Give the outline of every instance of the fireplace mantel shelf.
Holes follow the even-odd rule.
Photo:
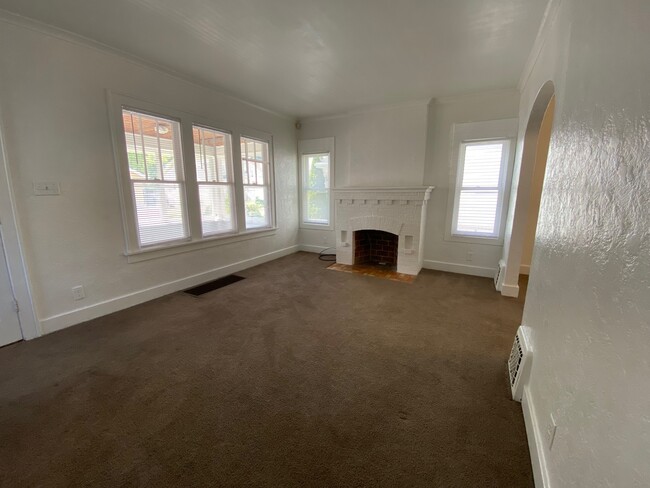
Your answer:
[[[432,191],[436,187],[432,186],[423,186],[419,187],[350,187],[334,188],[332,192],[341,193],[375,192],[397,193],[406,192],[428,192]]]

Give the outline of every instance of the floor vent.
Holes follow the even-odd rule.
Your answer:
[[[527,336],[528,328],[524,326],[520,326],[517,331],[508,363],[509,375],[512,396],[514,400],[520,402],[523,394],[523,387],[526,381],[529,373],[532,360],[532,351]]]
[[[245,279],[246,278],[236,275],[230,275],[208,282],[183,291],[194,296],[199,296],[214,290],[218,289]]]

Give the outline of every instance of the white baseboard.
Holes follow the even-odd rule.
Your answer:
[[[496,273],[496,268],[492,268],[445,262],[430,260],[424,260],[422,268],[436,270],[469,275],[493,278]]]
[[[501,294],[504,296],[516,298],[519,296],[519,284],[511,285],[504,283],[502,286],[501,290]]]
[[[534,406],[531,402],[528,390],[528,386],[524,386],[524,390],[522,400],[522,407],[529,447],[534,480],[536,488],[550,488],[550,484],[549,479],[542,435]]]
[[[319,253],[328,249],[331,249],[331,253],[335,254],[336,250],[334,247],[315,246],[315,245],[300,244],[299,246],[299,250],[302,251],[314,253]]]
[[[520,274],[527,275],[529,275],[530,271],[530,265],[522,265],[524,264],[520,265]]]
[[[61,314],[41,319],[40,323],[43,334],[46,334],[105,315],[184,289],[246,269],[296,252],[300,250],[300,246],[296,245],[276,251],[197,274],[118,297]]]

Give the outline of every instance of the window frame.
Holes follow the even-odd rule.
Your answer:
[[[498,239],[501,232],[501,225],[503,217],[503,208],[505,193],[505,186],[507,178],[509,154],[511,141],[508,139],[487,139],[489,140],[469,141],[463,141],[460,146],[454,204],[453,211],[451,233],[453,237],[464,237],[494,239]],[[463,191],[469,190],[462,185],[464,179],[467,147],[474,146],[487,145],[488,144],[501,144],[502,148],[501,161],[499,165],[499,176],[496,188],[491,186],[490,190],[497,191],[497,204],[495,212],[495,233],[470,232],[464,233],[457,230],[460,199]]]
[[[517,138],[518,118],[470,123],[453,124],[451,141],[452,140],[450,164],[450,185],[445,232],[445,241],[492,245],[503,245],[505,232],[506,216],[509,201],[515,152],[514,144]],[[498,202],[497,206],[496,225],[498,232],[495,236],[463,234],[455,233],[454,228],[456,224],[464,171],[464,156],[467,145],[486,143],[491,142],[506,142],[502,159],[502,165],[500,173]]]
[[[276,234],[274,159],[273,150],[273,135],[261,131],[240,126],[235,123],[202,116],[124,95],[114,93],[107,89],[107,100],[118,189],[121,209],[124,238],[123,252],[129,262],[137,262],[169,255],[256,238],[268,236]],[[180,122],[180,143],[184,181],[184,198],[185,224],[188,229],[188,238],[144,246],[139,245],[135,202],[133,192],[129,190],[131,183],[126,143],[122,118],[122,109]],[[199,185],[197,179],[193,135],[193,126],[214,130],[231,135],[231,144],[235,213],[235,231],[203,236],[200,208]],[[269,146],[269,226],[251,229],[246,229],[244,225],[243,186],[241,167],[240,137],[247,137],[267,142]]]
[[[299,187],[299,208],[300,228],[314,230],[334,230],[335,220],[335,215],[334,200],[331,195],[334,189],[335,175],[335,140],[332,136],[327,138],[309,139],[298,140]],[[306,189],[305,180],[305,170],[303,162],[304,156],[329,153],[329,179],[330,183],[329,192],[329,204],[330,214],[329,223],[323,224],[306,221],[305,212],[306,197],[305,194]]]
[[[239,135],[237,143],[238,158],[237,171],[239,171],[239,176],[241,195],[241,201],[243,204],[238,207],[241,212],[240,221],[243,226],[245,232],[256,232],[274,228],[276,224],[275,201],[275,194],[274,163],[272,137],[270,134],[251,129],[243,129]],[[241,148],[241,143],[243,138],[268,144],[268,165],[267,184],[261,185],[256,184],[252,185],[243,183],[243,176]],[[247,186],[268,187],[268,205],[269,221],[267,226],[246,228],[245,195],[244,188]]]
[[[129,229],[136,246],[140,249],[146,249],[161,246],[169,246],[190,241],[191,233],[189,224],[186,171],[182,138],[182,130],[179,119],[148,110],[135,110],[128,106],[122,106],[120,113],[120,124],[122,128],[122,141],[126,166],[123,171],[128,189],[125,193],[132,209],[132,220],[129,224]],[[165,180],[161,166],[161,179],[151,179],[135,180],[131,178],[130,165],[128,159],[128,145],[124,132],[122,114],[124,110],[131,111],[141,115],[153,117],[178,123],[178,140],[175,149],[175,157],[181,160],[175,161],[177,177],[174,181]],[[141,237],[138,225],[135,183],[153,184],[157,183],[166,184],[178,184],[180,191],[180,202],[182,209],[183,225],[185,236],[151,244],[141,244]],[[147,165],[145,160],[145,175]]]
[[[196,153],[194,150],[194,163],[193,167],[195,170],[194,176],[196,179],[197,191],[199,195],[199,215],[200,213],[200,185],[211,186],[225,186],[230,187],[232,198],[232,208],[231,213],[233,229],[209,234],[205,236],[203,223],[203,219],[200,218],[201,235],[203,240],[225,236],[230,236],[236,234],[239,229],[239,222],[237,213],[238,201],[236,194],[236,186],[235,167],[233,145],[233,136],[231,132],[201,123],[194,122],[192,125],[192,139],[193,151],[195,146],[193,135],[194,128],[201,130],[207,130],[220,133],[229,137],[229,140],[225,146],[225,150],[230,152],[230,162],[229,167],[227,161],[226,170],[232,180],[229,182],[200,181],[196,175]],[[215,169],[218,173],[216,158],[215,160]],[[227,151],[226,158],[228,158]]]

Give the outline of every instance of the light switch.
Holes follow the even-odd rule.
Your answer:
[[[59,183],[55,182],[36,182],[38,183],[33,183],[33,187],[34,195],[43,196],[60,195],[60,187]]]

